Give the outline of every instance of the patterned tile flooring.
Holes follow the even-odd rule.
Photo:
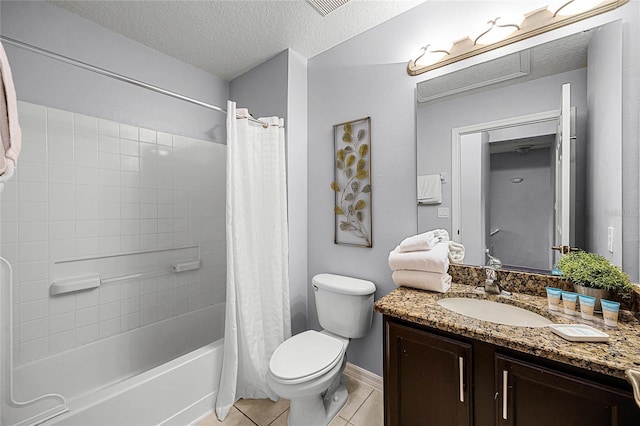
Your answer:
[[[329,426],[383,426],[383,396],[382,392],[358,380],[346,375],[346,383],[349,395],[348,401]],[[269,399],[247,400],[240,399],[234,406],[224,422],[219,422],[214,413],[199,421],[196,426],[216,426],[220,425],[231,426],[286,426],[289,408],[289,401],[281,398],[276,404]]]

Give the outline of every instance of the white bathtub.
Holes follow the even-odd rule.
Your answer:
[[[117,426],[168,425],[185,425],[195,421],[214,407],[222,363],[224,323],[224,304],[219,304],[152,324],[19,367],[14,374],[16,399],[24,400],[48,393],[62,394],[68,402],[69,411],[46,422],[45,425]]]

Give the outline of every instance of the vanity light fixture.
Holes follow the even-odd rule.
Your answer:
[[[496,17],[496,18],[487,22],[487,25],[490,25],[488,29],[483,32],[474,39],[474,45],[483,45],[495,43],[506,38],[521,27],[514,23],[502,23],[501,17]]]
[[[427,66],[439,61],[446,56],[449,55],[449,51],[442,49],[434,49],[430,44],[426,44],[428,45],[422,47],[422,53],[415,59],[415,63],[420,66]]]
[[[542,34],[615,9],[625,4],[630,0],[564,0],[554,7],[544,7],[527,13],[524,19],[519,23],[498,17],[488,22],[490,28],[473,39],[468,36],[453,43],[450,49],[432,50],[429,44],[422,48],[422,52],[408,62],[407,69],[408,74],[414,76],[517,42]],[[502,34],[502,39],[488,39],[489,35],[498,37],[498,30],[504,30],[507,34]],[[579,5],[582,9],[575,9]],[[440,57],[435,56],[436,52]]]

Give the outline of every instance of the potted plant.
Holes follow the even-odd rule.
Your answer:
[[[556,266],[565,278],[569,279],[574,285],[575,292],[596,297],[595,310],[600,310],[600,298],[606,299],[610,298],[612,294],[616,294],[622,298],[629,298],[635,286],[631,282],[628,275],[624,273],[621,269],[602,256],[596,254],[583,251],[575,251],[567,254],[562,257]]]

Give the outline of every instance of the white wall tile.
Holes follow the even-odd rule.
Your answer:
[[[75,185],[71,184],[49,183],[49,201],[53,203],[75,203]]]
[[[76,320],[75,327],[83,327],[92,324],[98,323],[100,318],[99,313],[99,306],[94,306],[88,308],[80,309],[75,312],[75,322]]]
[[[36,301],[21,303],[20,306],[19,321],[22,323],[44,318],[48,317],[48,309],[49,301],[46,299],[36,300]]]
[[[125,315],[121,318],[121,322],[120,323],[121,327],[120,332],[125,332],[136,328],[140,326],[139,319],[139,314],[136,310],[136,312],[131,314]]]
[[[30,242],[23,242],[19,243],[19,262],[31,262],[45,260],[48,258],[48,245],[46,241],[34,241]]]
[[[115,153],[107,152],[98,152],[98,163],[100,169],[113,170],[120,170],[120,155]]]
[[[76,177],[76,182],[81,183],[87,185],[98,185],[99,181],[99,170],[94,168],[80,167],[75,167]]]
[[[43,221],[48,220],[47,209],[47,202],[24,202],[20,202],[18,206],[18,219],[20,222]],[[3,220],[5,219],[3,216]]]
[[[90,290],[82,291],[76,294],[76,307],[78,310],[96,306],[99,305],[99,289],[94,289]]]
[[[76,314],[75,311],[70,312],[58,315],[51,316],[49,319],[49,331],[51,334],[55,334],[74,329],[75,327],[75,316]]]
[[[47,356],[48,352],[48,338],[40,338],[42,339],[31,340],[31,341],[19,344],[18,349],[20,362],[21,364],[30,362]]]
[[[49,303],[49,315],[53,316],[65,313],[74,311],[76,306],[75,303],[75,294],[71,293],[72,294],[67,294],[59,295],[50,298]]]
[[[71,349],[75,346],[75,330],[70,330],[62,333],[50,335],[48,340],[49,346],[49,355],[56,354]]]
[[[75,181],[75,171],[74,167],[67,165],[55,165],[53,164],[49,166],[49,182],[54,183],[62,183],[73,184]]]
[[[224,146],[216,158],[211,144],[78,114],[20,103],[25,112],[21,118],[25,137],[21,159],[23,166],[5,189],[0,207],[2,216],[2,254],[15,258],[15,344],[13,348],[18,364],[62,351],[204,306],[224,299],[224,213]],[[55,259],[85,257],[200,243],[203,263],[202,273],[190,273],[108,285],[97,289],[53,297],[49,296],[50,274]]]
[[[83,257],[95,255],[99,254],[100,252],[99,238],[84,238],[76,240],[76,252],[78,257]]]
[[[27,262],[19,264],[19,274],[17,274],[20,282],[26,282],[40,280],[48,278],[48,265],[46,261],[37,261],[35,262]]]
[[[120,124],[120,130],[119,137],[125,139],[138,140],[138,128],[134,126],[124,124]]]
[[[102,119],[98,119],[98,131],[100,135],[114,136],[117,137],[119,136],[119,124],[115,122]]]
[[[38,339],[42,338],[48,335],[48,323],[46,318],[36,320],[19,324],[20,330],[20,342],[23,343],[31,340]]]
[[[139,155],[139,143],[133,140],[121,139],[120,142],[120,153],[124,155],[138,157]]]
[[[173,136],[170,134],[165,133],[161,132],[157,132],[157,142],[160,146],[161,145],[169,147],[172,147],[173,143]]]
[[[99,339],[100,337],[100,332],[98,323],[94,323],[96,324],[92,324],[82,327],[78,327],[76,330],[76,340],[77,344],[81,345],[90,343]]]
[[[75,113],[74,116],[74,131],[84,133],[96,135],[98,131],[98,120],[94,117],[89,116],[81,114]]]

